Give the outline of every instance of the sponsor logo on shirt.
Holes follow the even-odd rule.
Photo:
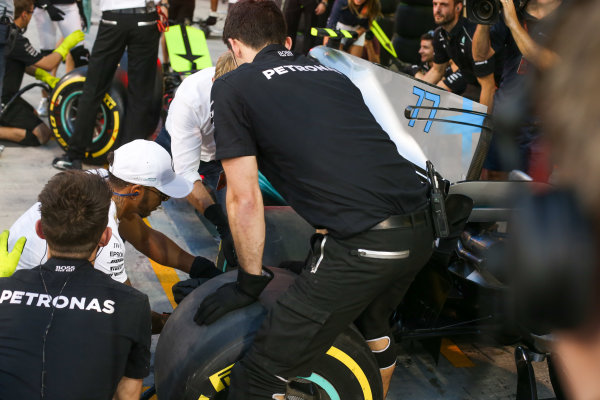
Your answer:
[[[55,267],[55,271],[58,272],[72,272],[75,270],[75,266],[66,266],[58,265]]]
[[[284,57],[292,57],[293,55],[294,54],[290,51],[286,50],[287,51],[278,51],[279,56]]]
[[[115,301],[111,300],[105,300],[101,303],[98,298],[76,297],[59,296],[53,297],[51,295],[40,293],[19,291],[3,290],[0,296],[0,304],[4,303],[30,306],[35,307],[44,307],[49,308],[54,307],[57,309],[67,308],[73,310],[94,311],[100,313],[113,314],[115,310]]]
[[[288,65],[280,66],[262,71],[263,75],[269,80],[275,75],[281,75],[285,74],[289,72],[309,72],[326,71],[339,72],[336,70],[319,64],[313,65]]]
[[[33,57],[37,57],[40,53],[29,43],[28,42],[25,46],[25,51],[30,55]]]

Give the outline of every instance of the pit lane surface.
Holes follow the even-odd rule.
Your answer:
[[[407,341],[397,345],[398,362],[388,397],[392,400],[432,399],[514,399],[516,395],[516,368],[514,363],[512,346],[497,346],[485,338],[465,337],[447,338],[443,343],[443,354],[437,363],[418,341]],[[0,141],[6,148],[0,155],[0,229],[7,229],[28,208],[36,201],[37,195],[46,181],[58,171],[51,167],[51,159],[63,153],[54,139],[48,145],[35,148],[25,148]],[[217,251],[217,243],[214,237],[214,230],[203,222],[185,200],[171,199],[148,218],[148,223],[170,237],[181,246],[194,254],[213,259]],[[180,279],[187,279],[186,274],[154,264],[127,243],[126,268],[134,287],[148,294],[153,311],[162,312],[172,312],[173,304],[170,287]],[[553,397],[545,363],[535,363],[539,398]],[[207,41],[213,62],[226,49],[220,38],[211,38]],[[97,1],[93,1],[94,13],[92,31],[85,39],[86,46],[91,49],[97,28],[99,17]],[[204,18],[208,13],[208,0],[197,0],[195,19]],[[34,89],[23,96],[36,108],[40,98],[39,89]],[[32,21],[26,35],[37,48],[38,42],[36,26]],[[151,374],[145,381],[145,386],[150,386],[154,380]],[[25,77],[24,84],[33,82],[33,78]],[[153,335],[153,349],[159,336]],[[224,4],[219,4],[219,11],[225,11]],[[220,20],[216,27],[223,26]]]

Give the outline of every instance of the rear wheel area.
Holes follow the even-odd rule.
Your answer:
[[[105,94],[98,111],[90,151],[86,153],[84,161],[93,164],[101,164],[105,162],[107,154],[116,148],[121,138],[122,123],[125,111],[124,87],[118,82],[113,82],[113,87]],[[78,105],[83,89],[85,78],[82,70],[74,70],[59,82],[52,94],[49,109],[49,121],[56,140],[63,149],[67,151],[70,138],[74,135],[75,123],[78,113]]]
[[[216,277],[198,288],[184,299],[169,319],[162,332],[155,354],[155,379],[158,399],[225,399],[230,382],[230,375],[234,364],[241,359],[252,343],[254,336],[266,314],[265,305],[272,304],[277,298],[295,279],[295,274],[274,267],[275,277],[261,296],[261,304],[255,303],[241,310],[233,311],[209,326],[197,326],[193,321],[193,316],[198,306],[205,297],[223,284],[234,280],[236,275],[232,272]],[[383,400],[382,383],[374,357],[360,334],[355,328],[350,327],[339,336],[331,348],[316,362],[312,375],[295,379],[302,384],[298,387],[312,389],[295,391],[297,399],[348,400]]]

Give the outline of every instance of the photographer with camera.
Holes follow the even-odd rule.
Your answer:
[[[473,59],[477,62],[483,62],[495,56],[501,50],[504,54],[504,62],[501,83],[494,97],[494,113],[496,121],[506,121],[513,125],[518,124],[516,137],[505,134],[510,128],[496,125],[492,142],[484,166],[489,180],[506,180],[509,170],[518,169],[526,172],[541,171],[536,178],[546,180],[549,168],[543,168],[546,162],[538,141],[539,136],[537,118],[533,115],[530,102],[522,97],[528,82],[526,78],[532,69],[544,70],[552,66],[557,60],[556,54],[543,46],[553,19],[560,14],[562,0],[475,0],[467,10],[468,17],[479,24],[473,37]],[[502,17],[495,23],[498,18],[499,13]]]
[[[473,60],[471,49],[471,38],[477,26],[461,16],[463,9],[463,0],[433,0],[433,12],[435,22],[438,26],[433,34],[434,54],[433,67],[422,77],[425,81],[479,102],[490,107],[496,85],[494,74],[496,67],[494,58],[476,64]],[[460,68],[450,77],[444,78],[444,74],[451,60]],[[463,90],[456,90],[456,83],[464,79],[466,83]]]

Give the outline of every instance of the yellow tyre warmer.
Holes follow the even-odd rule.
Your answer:
[[[90,149],[85,156],[85,162],[95,164],[101,164],[105,162],[107,154],[114,149],[121,139],[122,124],[125,111],[125,88],[118,80],[114,80],[110,90],[104,96],[98,111],[97,122]],[[61,147],[66,150],[68,149],[68,142],[74,131],[78,102],[83,89],[87,67],[82,67],[74,70],[64,76],[57,84],[51,94],[49,110],[49,122],[55,138]]]
[[[214,278],[198,288],[185,298],[170,317],[161,334],[155,354],[155,382],[158,398],[162,400],[201,399],[225,399],[232,367],[248,349],[266,313],[264,305],[273,304],[277,298],[295,280],[295,275],[287,270],[273,268],[275,277],[262,294],[260,302],[230,313],[209,326],[197,326],[192,320],[198,306],[206,296],[225,283],[235,281],[236,272],[229,272]],[[364,340],[355,328],[350,327],[338,337],[330,350],[318,360],[310,377],[303,377],[298,380],[314,382],[322,399],[339,400],[379,400],[383,399],[381,379],[375,360]]]
[[[176,72],[191,72],[213,66],[206,40],[205,35],[202,30],[190,26],[180,25],[169,26],[168,31],[164,33],[168,51],[171,67]]]

